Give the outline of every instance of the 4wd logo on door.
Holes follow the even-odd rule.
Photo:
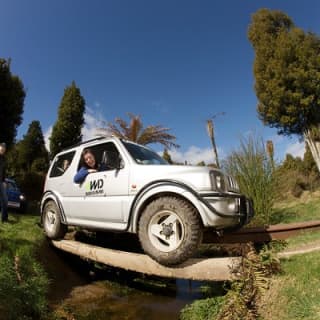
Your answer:
[[[86,185],[86,191],[85,195],[88,196],[96,195],[100,195],[104,193],[103,187],[104,185],[104,180],[102,179],[96,179],[98,180],[94,180],[88,181],[88,183]]]

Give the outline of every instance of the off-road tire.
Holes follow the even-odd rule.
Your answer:
[[[186,201],[177,197],[169,196],[165,196],[152,201],[144,210],[140,218],[138,234],[140,242],[144,251],[155,260],[161,264],[169,266],[179,264],[192,257],[202,241],[203,231],[202,223],[198,213],[195,208]],[[162,250],[162,240],[152,234],[152,229],[151,225],[156,224],[157,229],[164,227],[161,223],[161,215],[165,221],[165,218],[166,213],[177,219],[180,231],[181,238],[177,247],[173,249]],[[159,223],[152,223],[158,220],[159,218]]]
[[[47,237],[54,240],[58,239],[62,239],[65,235],[67,231],[67,226],[61,222],[61,214],[60,210],[54,201],[49,201],[45,204],[43,214],[43,225],[45,233]]]

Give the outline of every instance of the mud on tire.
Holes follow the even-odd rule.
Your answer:
[[[202,224],[199,216],[195,208],[186,201],[177,197],[167,196],[156,199],[146,207],[141,216],[139,223],[139,228],[138,233],[140,242],[145,252],[155,260],[164,265],[174,265],[179,264],[185,261],[193,255],[199,246],[202,240],[203,230]]]
[[[63,238],[67,231],[67,226],[61,223],[61,214],[60,210],[54,201],[49,201],[45,204],[43,214],[43,224],[44,230],[48,238],[53,239],[59,239]]]

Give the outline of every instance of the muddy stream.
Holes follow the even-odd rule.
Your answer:
[[[119,269],[98,265],[67,253],[58,250],[45,241],[40,250],[40,259],[45,268],[50,280],[49,300],[50,308],[66,319],[89,319],[102,320],[107,319],[111,320],[120,319],[134,320],[147,319],[154,320],[173,319],[179,319],[179,315],[182,308],[196,299],[206,298],[203,287],[207,287],[207,283],[179,279],[177,280],[150,277],[146,277],[138,273],[129,272]],[[221,294],[223,289],[221,283],[217,283],[213,290]],[[211,282],[210,287],[211,294],[214,286]]]

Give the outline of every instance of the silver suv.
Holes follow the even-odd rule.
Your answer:
[[[57,154],[50,167],[46,180],[41,205],[41,218],[46,235],[52,239],[64,238],[68,226],[80,226],[86,229],[136,233],[145,252],[161,264],[170,265],[182,263],[194,254],[201,242],[204,228],[212,227],[212,232],[239,228],[248,222],[253,215],[252,202],[239,193],[238,185],[232,177],[224,175],[220,170],[198,166],[170,165],[157,154],[144,146],[114,137],[98,138],[72,147]],[[88,174],[82,183],[75,183],[74,178],[81,168],[82,151],[89,149],[101,167],[98,171]]]

